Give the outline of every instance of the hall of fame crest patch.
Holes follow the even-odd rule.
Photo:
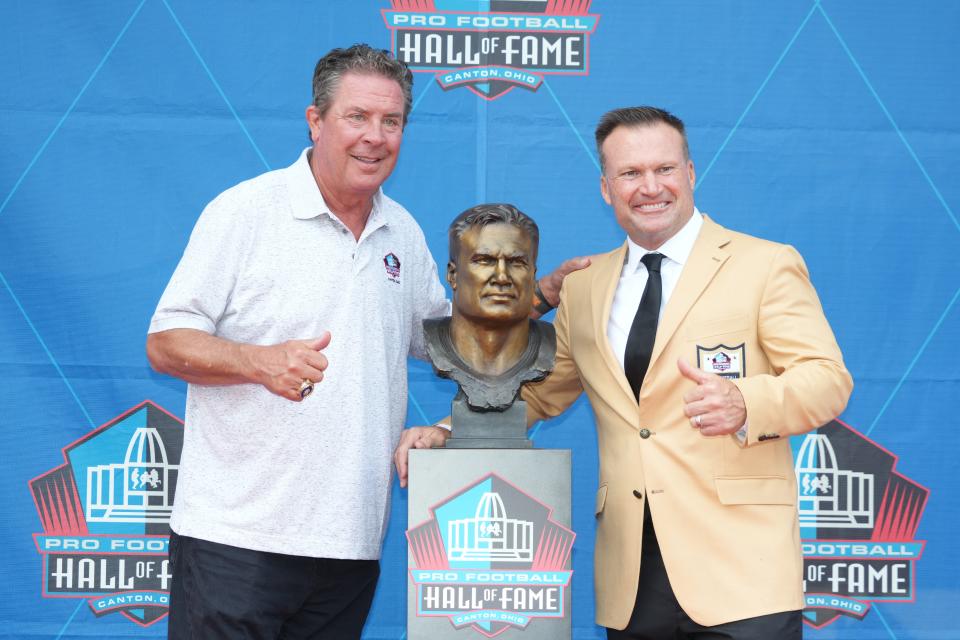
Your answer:
[[[704,347],[697,344],[697,358],[698,368],[703,371],[731,379],[738,379],[745,376],[745,343],[732,347],[720,344],[712,347]]]

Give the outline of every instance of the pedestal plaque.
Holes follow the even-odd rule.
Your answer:
[[[552,324],[529,319],[536,285],[534,266],[539,235],[535,222],[510,204],[485,204],[464,211],[450,226],[451,254],[446,276],[453,292],[452,316],[423,320],[426,349],[437,374],[459,384],[451,413],[452,432],[444,449],[410,449],[408,461],[408,637],[412,640],[453,640],[488,637],[562,640],[571,638],[570,605],[571,554],[575,535],[570,528],[570,450],[534,450],[527,436],[527,406],[521,398],[522,385],[543,380],[554,366],[557,339]]]
[[[571,458],[569,450],[490,449],[456,450],[411,450],[409,459],[408,536],[408,639],[413,640],[465,640],[489,637],[531,640],[562,640],[571,638],[570,604],[571,554],[575,535],[571,529]]]

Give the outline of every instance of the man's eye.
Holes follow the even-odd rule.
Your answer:
[[[347,114],[347,119],[355,123],[359,123],[364,122],[365,118],[364,114],[358,113],[353,113],[348,115]]]
[[[633,170],[622,172],[619,177],[630,180],[639,177],[639,171]]]
[[[399,129],[401,126],[401,121],[397,118],[386,118],[383,122],[385,127],[388,129],[393,130]]]
[[[663,166],[658,169],[658,173],[662,175],[668,175],[674,171],[675,167],[671,165],[667,165],[669,166]]]

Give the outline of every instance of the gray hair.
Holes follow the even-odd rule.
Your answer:
[[[395,81],[401,86],[404,97],[404,124],[406,124],[412,105],[412,93],[413,75],[405,63],[393,57],[389,51],[376,49],[366,44],[359,43],[347,48],[335,48],[322,57],[316,64],[313,77],[313,103],[319,111],[321,116],[325,115],[333,100],[343,75],[350,72],[361,74],[376,74]]]
[[[605,113],[601,118],[595,130],[595,140],[601,166],[601,170],[605,170],[605,159],[603,155],[602,146],[607,137],[619,126],[634,127],[651,126],[662,123],[671,127],[680,133],[683,144],[684,159],[688,161],[690,157],[689,148],[684,123],[677,117],[665,110],[650,106],[640,106],[616,109]]]
[[[539,240],[539,228],[533,219],[519,210],[514,205],[502,203],[491,203],[478,205],[464,211],[450,224],[448,233],[449,237],[449,250],[450,260],[454,262],[459,253],[460,241],[463,234],[470,229],[498,223],[508,224],[518,227],[529,235],[531,242],[532,257],[535,263],[537,257]]]

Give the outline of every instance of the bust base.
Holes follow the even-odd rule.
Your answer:
[[[454,449],[473,449],[482,448],[505,449],[528,449],[533,447],[533,443],[527,438],[526,411],[526,403],[522,400],[516,400],[510,407],[503,411],[490,411],[482,412],[471,410],[464,398],[460,397],[453,400],[451,413],[452,431],[451,436],[446,440],[445,448]]]

